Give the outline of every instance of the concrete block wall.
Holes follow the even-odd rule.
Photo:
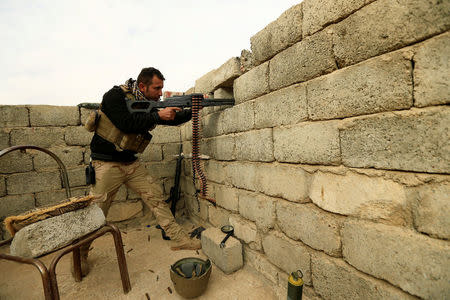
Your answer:
[[[91,110],[76,107],[60,106],[31,105],[29,106],[0,106],[0,149],[18,145],[33,145],[48,149],[57,155],[62,161],[67,169],[72,196],[81,196],[89,193],[89,187],[85,183],[85,167],[89,163],[90,151],[89,145],[92,135],[82,127]],[[19,151],[10,152],[0,158],[0,231],[0,240],[10,237],[5,229],[2,221],[5,217],[22,213],[38,207],[53,205],[66,199],[66,194],[56,161],[45,153],[35,150],[27,150],[25,154]],[[146,151],[140,155],[140,160],[144,163],[150,174],[158,179],[155,194],[163,198],[168,197],[175,173],[176,157],[181,139],[180,127],[161,126],[152,131],[153,139]],[[137,194],[123,186],[119,189],[108,216],[109,221],[122,221],[148,214],[148,222],[152,222],[153,216]],[[181,213],[185,202],[180,201],[179,207]]]
[[[442,299],[450,297],[450,135],[449,131],[450,117],[450,1],[392,0],[305,0],[288,10],[251,38],[251,51],[243,49],[241,57],[232,59],[198,79],[192,91],[213,94],[217,97],[234,94],[236,106],[226,108],[207,108],[202,111],[202,137],[201,153],[210,157],[203,161],[209,184],[209,196],[217,200],[217,207],[202,199],[195,200],[190,161],[186,161],[183,183],[187,206],[192,219],[207,226],[234,225],[236,237],[244,244],[244,262],[259,272],[270,282],[281,299],[285,299],[288,273],[300,268],[305,276],[305,295],[311,299]],[[185,151],[191,147],[191,124],[185,124],[181,133]]]

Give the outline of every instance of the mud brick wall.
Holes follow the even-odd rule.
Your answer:
[[[217,208],[204,200],[195,200],[190,162],[186,161],[184,184],[188,210],[193,219],[208,226],[234,225],[237,238],[244,244],[245,262],[267,278],[281,299],[285,299],[288,273],[301,268],[306,285],[304,294],[310,299],[442,299],[450,297],[450,136],[449,132],[450,116],[450,1],[374,0],[305,0],[287,11],[250,38],[251,48],[201,77],[189,92],[211,93],[218,98],[235,96],[236,106],[226,108],[207,108],[202,111],[203,136],[200,153],[210,156],[204,163],[209,185],[209,195],[217,200]],[[185,124],[182,129],[183,149],[190,149],[192,124]]]
[[[89,114],[89,110],[75,106],[59,106],[31,105],[29,106],[0,106],[0,149],[18,145],[33,145],[48,149],[57,155],[63,162],[67,170],[72,196],[81,196],[89,193],[89,186],[85,186],[85,167],[89,163],[90,151],[89,145],[93,134],[85,130],[82,125]],[[9,237],[2,221],[5,217],[22,213],[38,207],[53,205],[66,199],[66,193],[56,161],[47,154],[36,150],[27,150],[25,154],[18,151],[10,152],[0,158],[0,220],[2,224],[0,231],[0,240]],[[181,138],[180,127],[160,126],[152,131],[153,138],[151,143],[144,153],[140,155],[140,159],[146,166],[150,174],[156,178],[155,193],[156,197],[167,198],[173,183],[176,163],[174,156],[178,154]],[[108,216],[109,221],[123,221],[149,214],[148,222],[152,221],[153,216],[137,194],[123,186],[119,190]],[[180,201],[180,213],[184,202]]]

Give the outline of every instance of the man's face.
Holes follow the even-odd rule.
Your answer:
[[[148,100],[158,101],[162,95],[162,90],[164,86],[164,81],[159,78],[155,75],[154,75],[152,79],[151,84],[145,85],[143,82],[139,83],[139,89]]]

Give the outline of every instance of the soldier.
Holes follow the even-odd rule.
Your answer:
[[[155,198],[153,188],[155,179],[148,174],[145,168],[137,159],[136,154],[143,151],[150,141],[151,137],[150,131],[157,125],[168,125],[175,126],[191,120],[191,110],[185,110],[175,107],[168,107],[160,110],[154,109],[149,112],[134,112],[129,110],[126,104],[126,99],[141,101],[158,101],[161,96],[165,78],[159,70],[151,68],[143,68],[136,80],[129,79],[124,85],[114,87],[105,93],[95,123],[92,119],[85,124],[89,131],[96,131],[90,143],[92,164],[95,171],[95,183],[91,187],[90,194],[95,196],[95,202],[103,211],[106,217],[113,200],[121,185],[124,184],[139,194],[144,202],[149,206],[155,216],[158,223],[172,240],[172,250],[190,249],[194,250],[202,248],[199,240],[190,238],[180,225],[176,223],[167,203],[160,199]],[[84,246],[81,250],[82,274],[84,277],[89,271],[87,260],[89,246]]]

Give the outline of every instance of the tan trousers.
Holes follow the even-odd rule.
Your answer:
[[[141,163],[137,161],[129,163],[94,160],[92,164],[95,169],[95,175],[96,181],[95,185],[91,186],[90,194],[96,197],[95,203],[102,209],[106,218],[112,202],[122,184],[124,184],[140,195],[145,204],[147,204],[155,216],[158,223],[166,232],[171,239],[176,241],[183,237],[184,233],[180,225],[177,224],[169,208],[169,205],[163,200],[162,195],[154,194],[158,189],[155,178],[149,175],[146,169]]]

